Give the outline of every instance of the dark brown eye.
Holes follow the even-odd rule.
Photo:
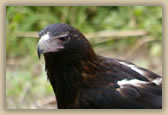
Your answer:
[[[70,41],[69,40],[69,36],[65,36],[63,37],[59,37],[58,39],[64,42]]]

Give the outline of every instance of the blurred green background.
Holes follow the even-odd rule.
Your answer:
[[[7,6],[6,9],[6,107],[10,109],[20,109],[55,108],[54,96],[53,92],[44,70],[44,59],[38,60],[36,49],[38,40],[37,33],[42,29],[49,24],[60,23],[66,23],[71,25],[79,29],[90,41],[95,51],[99,54],[104,56],[123,59],[128,60],[138,65],[149,69],[158,74],[162,75],[162,64],[161,60],[162,52],[162,7],[158,6],[129,6],[131,7],[123,6],[98,6],[100,7],[92,6],[84,6],[80,7],[74,6],[54,6],[50,7],[32,6]],[[53,104],[54,106],[49,106]]]

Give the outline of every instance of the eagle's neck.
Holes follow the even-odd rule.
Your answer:
[[[80,55],[73,55],[69,56],[65,54],[49,53],[44,55],[45,59],[46,67],[46,69],[49,81],[50,81],[57,99],[58,107],[59,108],[70,108],[70,106],[74,106],[72,105],[76,97],[79,92],[81,87],[82,87],[84,82],[82,74],[87,65],[87,71],[89,71],[89,68],[88,63],[93,64],[91,63],[95,61],[96,54],[95,56],[93,51],[92,53],[94,54],[90,54],[84,55],[88,57],[80,57]]]

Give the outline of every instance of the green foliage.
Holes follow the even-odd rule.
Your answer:
[[[29,108],[26,106],[30,106],[29,103],[33,104],[35,101],[39,101],[36,99],[41,98],[51,95],[53,92],[53,91],[49,82],[47,82],[47,79],[45,73],[44,75],[44,71],[42,72],[43,74],[38,75],[40,76],[34,76],[31,72],[24,68],[25,69],[18,69],[20,70],[15,69],[15,73],[13,70],[8,70],[7,74],[6,75],[6,87],[7,105],[10,108]],[[13,106],[11,103],[11,102],[15,103]],[[34,102],[34,98],[36,98],[35,100]]]
[[[44,7],[32,6],[28,7],[24,6],[7,6],[6,33],[7,40],[6,44],[7,52],[7,57],[12,56],[24,56],[29,55],[36,56],[35,52],[37,41],[37,39],[25,38],[26,39],[18,38],[17,33],[22,32],[39,31],[47,25],[57,23],[67,23],[72,25],[76,27],[83,32],[87,33],[90,32],[96,32],[104,30],[126,30],[143,29],[152,35],[155,39],[162,39],[162,8],[158,6],[133,6],[129,7],[125,6],[119,7],[115,6],[101,7],[92,6],[92,7],[83,6],[81,7],[77,6],[71,7],[73,6],[68,6],[60,7],[62,6]],[[129,44],[131,44],[129,40],[127,40]]]
[[[153,44],[150,50],[152,56],[157,56],[157,57],[162,55],[161,53],[162,49],[162,46],[158,43],[154,43],[156,44]]]

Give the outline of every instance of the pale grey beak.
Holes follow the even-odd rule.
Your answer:
[[[40,39],[38,43],[37,50],[38,57],[40,58],[40,55],[48,52],[57,52],[62,49],[64,48],[64,47],[59,40],[56,39],[57,37],[50,37],[49,33],[47,33],[43,35]],[[59,37],[61,36],[57,36]]]
[[[40,38],[40,39],[38,43],[37,49],[37,53],[40,60],[40,55],[46,52],[49,46],[48,42],[46,41],[49,41],[50,37],[48,33],[44,35]]]

